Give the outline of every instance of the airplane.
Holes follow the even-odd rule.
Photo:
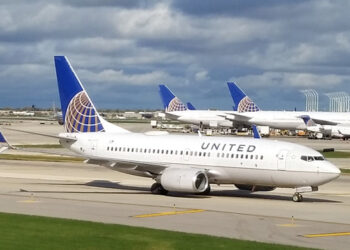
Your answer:
[[[106,121],[99,114],[68,60],[65,56],[54,56],[60,98],[64,121],[65,132],[55,136],[64,147],[87,159],[85,162],[89,164],[98,164],[117,171],[134,175],[152,178],[156,181],[151,187],[151,192],[155,194],[166,194],[172,192],[210,194],[210,184],[234,184],[238,189],[252,191],[270,191],[278,187],[296,189],[292,200],[296,202],[303,201],[302,193],[318,190],[318,186],[336,179],[340,174],[340,170],[326,159],[318,152],[310,148],[297,144],[270,140],[239,137],[212,137],[189,135],[146,133],[134,133]]]
[[[340,124],[332,123],[328,125],[322,125],[317,123],[308,115],[304,115],[299,118],[302,118],[306,126],[308,131],[313,133],[314,134],[314,138],[328,138],[332,137],[341,138],[344,140],[346,140],[350,138],[350,124]]]
[[[238,85],[233,82],[228,82],[227,84],[235,106],[236,113],[233,114],[228,112],[226,116],[226,119],[237,122],[241,122],[247,125],[251,125],[254,124],[262,126],[267,126],[278,129],[299,130],[306,130],[306,125],[300,117],[304,115],[308,115],[314,120],[321,124],[331,124],[350,123],[350,112],[314,112],[304,111],[300,112],[292,111],[263,111],[240,89]]]
[[[233,127],[233,122],[226,119],[225,117],[226,111],[200,110],[195,109],[191,103],[188,103],[187,106],[177,97],[176,97],[166,85],[161,84],[159,87],[159,93],[162,100],[165,112],[167,118],[174,120],[177,120],[181,122],[193,124],[201,127],[208,127],[212,128],[221,127]]]

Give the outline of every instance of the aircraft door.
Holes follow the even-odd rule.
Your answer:
[[[286,160],[288,151],[287,150],[283,150],[279,152],[277,156],[277,169],[280,170],[286,170]]]

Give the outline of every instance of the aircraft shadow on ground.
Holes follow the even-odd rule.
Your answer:
[[[147,194],[155,195],[150,192],[150,187],[145,187],[124,185],[117,182],[113,182],[105,180],[95,180],[85,183],[34,183],[36,184],[68,186],[85,186],[103,188],[117,190],[124,190],[127,192],[105,191],[65,191],[25,190],[21,189],[20,192],[45,193],[77,193],[81,194],[85,193],[90,194]],[[203,199],[213,197],[235,197],[253,199],[262,199],[287,201],[291,201],[293,195],[281,195],[272,193],[264,192],[254,192],[254,193],[247,191],[234,189],[232,190],[212,190],[209,195],[196,194],[192,194],[176,192],[169,192],[167,196],[183,198],[190,198]],[[320,202],[329,203],[342,203],[338,201],[327,199],[314,198],[304,197],[303,202],[314,203],[312,202],[322,203]],[[138,192],[131,192],[136,191]]]
[[[287,193],[286,195],[281,195],[272,193],[264,192],[252,192],[241,190],[214,190],[216,191],[212,191],[210,195],[216,196],[219,197],[219,196],[224,197],[237,197],[242,198],[261,199],[278,200],[282,200],[291,201],[292,199],[292,192],[288,197]],[[315,202],[319,203],[323,202],[328,203],[340,203],[342,202],[338,201],[327,199],[304,197],[306,196],[303,197],[303,202],[311,202],[309,203]]]

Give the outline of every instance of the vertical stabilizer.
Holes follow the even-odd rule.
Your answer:
[[[163,104],[164,108],[166,112],[179,111],[183,111],[187,110],[185,104],[170,91],[167,86],[163,85],[159,85],[159,91]]]
[[[87,132],[104,132],[108,130],[108,132],[128,132],[128,131],[105,121],[98,113],[95,107],[91,101],[88,95],[70,64],[68,60],[65,56],[55,56],[54,58],[61,105],[64,124],[66,132],[72,133],[76,132],[80,133]]]
[[[256,112],[260,110],[258,106],[237,86],[234,82],[228,82],[227,84],[230,91],[230,93],[233,99],[234,105],[234,110],[240,112]]]
[[[188,110],[196,110],[196,108],[189,102],[187,102],[187,106]]]

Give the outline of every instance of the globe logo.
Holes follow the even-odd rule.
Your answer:
[[[237,109],[239,113],[240,112],[255,112],[259,111],[259,109],[250,98],[246,96],[240,102]]]
[[[85,91],[81,91],[73,97],[68,106],[65,117],[65,130],[70,133],[77,132],[94,132],[105,131],[98,116]]]
[[[168,106],[166,110],[167,112],[178,111],[183,111],[187,110],[186,106],[176,97],[174,98],[170,101]]]

